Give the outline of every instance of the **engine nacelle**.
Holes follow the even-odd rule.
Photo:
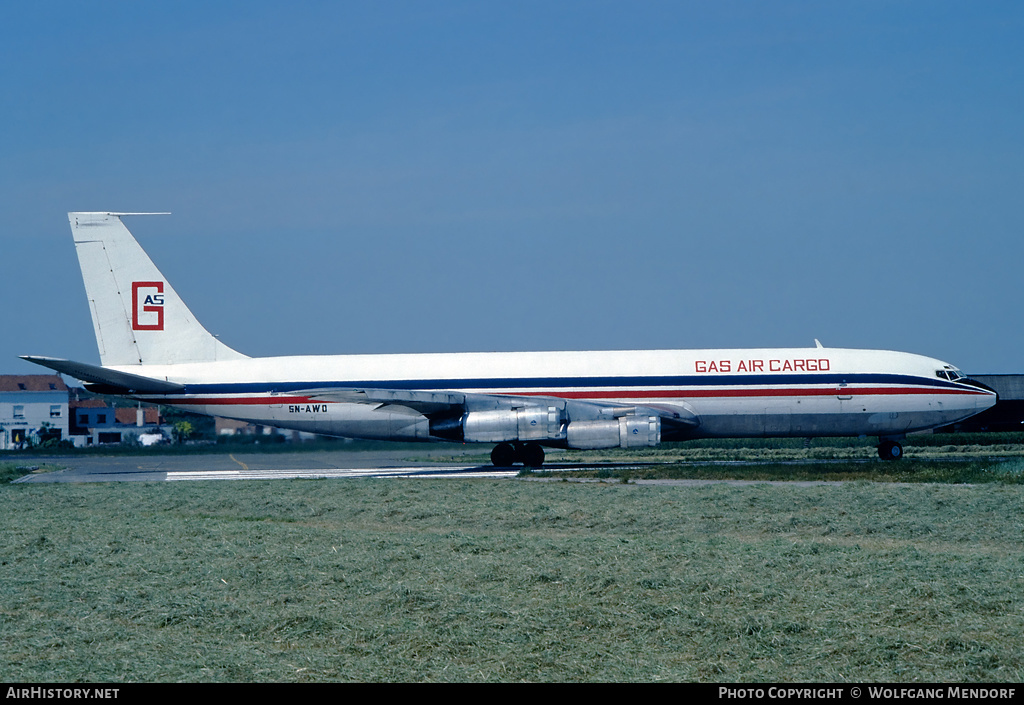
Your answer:
[[[565,435],[562,412],[557,406],[517,408],[468,412],[460,418],[431,422],[431,434],[439,437],[468,442],[495,443],[514,441],[552,441],[564,439]]]
[[[587,449],[650,447],[659,445],[661,440],[661,419],[657,416],[626,415],[612,420],[574,421],[567,426],[566,440],[568,448]]]

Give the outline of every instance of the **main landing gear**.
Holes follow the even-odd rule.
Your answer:
[[[903,446],[898,442],[890,440],[883,440],[878,446],[878,454],[881,459],[886,460],[900,460],[903,456]]]
[[[526,467],[538,468],[542,466],[545,458],[544,450],[540,445],[533,443],[518,444],[500,443],[491,451],[491,460],[493,465],[497,467],[508,467],[516,463],[521,463]]]

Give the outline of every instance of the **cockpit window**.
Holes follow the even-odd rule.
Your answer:
[[[965,378],[965,375],[961,374],[959,370],[951,366],[947,366],[941,370],[936,370],[935,374],[938,378],[953,381],[957,381]]]

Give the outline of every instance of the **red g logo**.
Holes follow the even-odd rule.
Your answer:
[[[163,282],[132,282],[132,301],[133,305],[132,322],[132,330],[164,330],[164,309]]]

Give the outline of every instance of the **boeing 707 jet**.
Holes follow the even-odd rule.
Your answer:
[[[72,212],[69,219],[82,272],[100,356],[100,365],[41,356],[23,356],[27,360],[82,380],[90,390],[258,424],[349,438],[406,441],[451,441],[495,444],[490,457],[495,466],[542,466],[545,447],[587,449],[652,447],[665,442],[712,437],[777,437],[878,436],[880,458],[900,459],[905,434],[951,424],[991,407],[997,400],[994,391],[965,377],[956,367],[929,357],[899,352],[816,347],[785,349],[666,350],[249,357],[221,343],[202,326],[121,221],[132,213]]]

